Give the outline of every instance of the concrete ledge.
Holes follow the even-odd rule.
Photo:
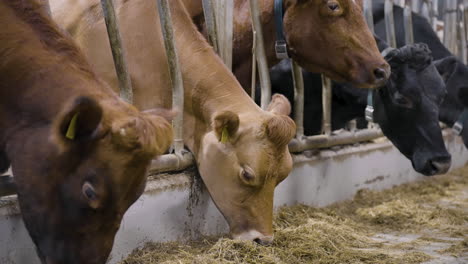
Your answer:
[[[294,168],[292,174],[275,190],[275,207],[300,203],[316,206],[323,206],[352,197],[361,188],[383,189],[407,182],[425,178],[412,170],[410,163],[385,139],[376,143],[356,145],[338,149],[307,151],[299,155],[294,155]],[[149,180],[145,192],[126,214],[116,238],[109,264],[117,263],[134,249],[142,246],[149,241],[166,241],[194,239],[202,235],[211,235],[227,233],[228,229],[226,222],[213,203],[195,169],[191,168],[182,173],[153,175]],[[34,247],[24,227],[14,196],[3,198],[0,207],[0,263],[11,264],[39,264]],[[452,169],[464,166],[468,160],[468,152],[459,138],[446,133],[447,147],[453,156]]]

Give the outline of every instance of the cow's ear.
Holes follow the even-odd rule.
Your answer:
[[[238,115],[230,111],[223,111],[215,116],[212,123],[213,129],[218,139],[221,143],[225,143],[232,142],[232,139],[235,137],[238,130],[240,121]]]
[[[65,111],[61,118],[59,125],[59,132],[61,137],[67,141],[72,141],[70,142],[78,141],[89,140],[98,135],[97,132],[101,122],[102,116],[102,108],[95,100],[88,97],[78,97],[72,104],[70,108]]]
[[[275,114],[288,116],[291,112],[291,105],[288,99],[284,96],[280,94],[274,94],[270,103],[267,108],[267,112],[268,111]]]
[[[434,61],[434,65],[435,65],[439,73],[443,79],[446,84],[455,71],[458,63],[459,63],[456,57],[451,56],[438,60]]]

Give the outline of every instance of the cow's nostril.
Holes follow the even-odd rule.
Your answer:
[[[378,68],[374,70],[374,76],[377,82],[378,81],[385,81],[387,78],[387,73],[385,69],[381,68]]]
[[[429,162],[431,167],[434,172],[434,174],[442,174],[448,172],[451,166],[451,157],[449,156],[447,157],[440,157],[432,159]]]
[[[264,237],[266,238],[255,238],[253,241],[260,245],[264,246],[268,246],[272,244],[273,240],[273,239],[269,237]]]
[[[447,172],[450,168],[450,162],[445,162],[431,161],[431,165],[434,170],[435,170],[437,174],[442,174]]]

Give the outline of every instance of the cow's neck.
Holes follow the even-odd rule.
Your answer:
[[[221,60],[214,52],[212,48],[197,30],[184,9],[179,6],[179,1],[174,1],[173,5],[171,5],[172,21],[177,33],[175,36],[178,49],[179,60],[183,78],[184,78],[185,105],[184,112],[184,137],[185,143],[196,156],[205,133],[211,132],[211,123],[216,114],[222,111],[232,111],[240,116],[249,115],[253,116],[261,114],[261,110],[249,97],[239,84],[235,78],[224,65]]]

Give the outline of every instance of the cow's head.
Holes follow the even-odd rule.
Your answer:
[[[151,160],[155,155],[163,153],[169,146],[172,139],[172,127],[165,118],[150,112],[143,113],[139,112],[131,106],[111,100],[112,106],[104,107],[105,100],[100,104],[88,97],[79,97],[66,107],[50,125],[41,126],[40,123],[25,132],[14,135],[22,146],[12,150],[15,154],[12,160],[13,172],[17,181],[19,203],[26,226],[37,247],[38,254],[43,264],[104,264],[112,248],[114,238],[124,214],[129,207],[143,192],[146,180],[146,172]]]
[[[446,99],[442,105],[440,113],[440,120],[450,125],[452,125],[459,119],[462,112],[465,108],[468,108],[468,67],[456,58],[451,56],[435,61],[436,66],[440,74],[443,78],[446,84],[448,94]],[[463,125],[463,129],[461,133],[462,138],[466,147],[468,147],[468,121],[465,121]]]
[[[435,66],[432,62],[431,52],[425,44],[412,44],[392,51],[385,57],[391,66],[392,74],[386,85],[378,91],[375,104],[376,109],[375,118],[381,127],[384,133],[400,151],[404,155],[411,160],[415,170],[427,176],[448,172],[451,162],[451,156],[446,150],[439,123],[439,108],[446,94],[445,85]]]
[[[284,30],[290,54],[302,67],[311,72],[320,72],[337,81],[348,82],[358,87],[367,88],[375,88],[383,85],[390,75],[390,67],[380,54],[373,37],[365,22],[362,7],[362,1],[358,0],[285,0]]]
[[[292,169],[292,159],[288,149],[288,144],[295,134],[295,124],[288,116],[290,109],[290,104],[286,98],[275,94],[267,112],[257,115],[238,115],[229,111],[220,112],[215,117],[212,123],[212,131],[205,135],[197,161],[200,173],[211,196],[229,224],[233,238],[244,240],[252,240],[262,244],[269,244],[273,239],[272,221],[273,213],[273,196],[275,187],[286,178]]]

